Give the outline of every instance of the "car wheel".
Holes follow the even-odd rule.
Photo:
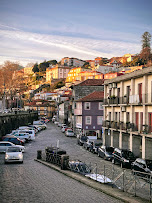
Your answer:
[[[115,161],[113,157],[112,162],[114,165],[115,163]]]

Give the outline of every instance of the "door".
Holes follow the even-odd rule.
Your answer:
[[[152,132],[152,113],[149,113],[149,132]]]
[[[118,101],[117,99],[118,103],[118,105],[121,101],[120,100],[120,88],[118,88],[117,91],[117,95]]]
[[[4,152],[5,150],[5,143],[0,143],[0,152]]]
[[[127,103],[129,103],[130,90],[130,86],[127,86]]]
[[[143,112],[140,112],[140,129],[142,132],[143,128]]]
[[[135,120],[136,124],[135,122],[136,126],[136,130],[138,131],[139,121],[139,112],[137,112],[136,111],[135,116],[136,122]]]
[[[139,102],[142,103],[142,83],[140,83],[139,85],[138,83],[138,87],[139,97]]]

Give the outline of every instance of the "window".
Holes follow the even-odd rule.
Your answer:
[[[74,109],[78,108],[77,107],[77,104],[75,102],[74,104]]]
[[[104,103],[100,102],[99,103],[99,110],[103,110],[103,106],[101,105]]]
[[[87,125],[91,125],[91,116],[86,116],[86,123]]]
[[[102,125],[103,117],[104,116],[98,116],[97,119],[97,123],[98,125]]]
[[[85,110],[90,110],[90,102],[85,102]]]

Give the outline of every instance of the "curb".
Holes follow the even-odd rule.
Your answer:
[[[84,184],[90,187],[106,194],[110,196],[120,200],[127,203],[141,203],[148,202],[148,201],[139,197],[135,197],[130,194],[126,192],[124,192],[116,188],[113,188],[108,185],[101,183],[98,182],[94,180],[88,178],[77,173],[75,173],[71,171],[65,170],[61,170],[60,167],[57,166],[39,159],[33,159],[36,161],[50,168],[59,172]]]

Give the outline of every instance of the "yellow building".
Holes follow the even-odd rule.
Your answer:
[[[105,80],[104,85],[104,111],[103,134],[103,143],[106,145],[116,147],[123,149],[128,149],[132,151],[135,155],[144,159],[152,159],[152,67],[150,67],[127,74],[118,77],[110,80]]]
[[[57,64],[55,67],[51,68],[47,68],[46,71],[46,82],[51,81],[53,79],[63,79],[67,78],[68,74],[71,69],[70,67],[62,66]]]
[[[76,77],[77,79],[78,75],[80,72],[88,70],[88,69],[80,67],[76,67],[74,68],[73,68],[70,70],[66,79],[66,82],[69,83],[73,82],[77,80]]]
[[[83,71],[77,74],[79,75],[76,77],[76,80],[83,81],[89,79],[95,79],[96,76],[99,75],[101,76],[101,72],[89,70],[85,71]]]
[[[24,75],[29,75],[35,73],[32,71],[33,67],[25,67],[24,70]]]

